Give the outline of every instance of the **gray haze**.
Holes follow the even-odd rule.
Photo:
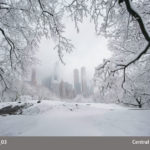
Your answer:
[[[104,58],[108,58],[111,56],[111,52],[107,50],[107,40],[102,37],[96,35],[94,31],[94,25],[90,23],[87,20],[84,24],[79,24],[80,31],[78,34],[76,31],[73,24],[68,20],[67,19],[67,24],[66,31],[65,35],[69,38],[70,38],[75,47],[72,53],[68,54],[65,53],[63,59],[66,64],[67,65],[64,65],[60,62],[57,53],[57,51],[53,50],[54,44],[53,40],[47,39],[42,39],[41,43],[40,44],[39,50],[37,54],[37,57],[40,61],[40,65],[37,65],[36,67],[38,80],[42,80],[45,77],[49,76],[53,71],[54,67],[54,62],[59,61],[60,65],[59,70],[60,68],[60,78],[71,83],[73,83],[73,69],[77,68],[79,69],[79,71],[82,66],[86,67],[87,74],[88,78],[92,79],[94,72],[95,67],[101,63]]]

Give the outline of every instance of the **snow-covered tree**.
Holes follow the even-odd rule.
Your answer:
[[[53,38],[56,43],[56,49],[61,61],[62,59],[63,51],[67,52],[72,50],[72,46],[67,38],[63,36],[63,32],[64,28],[63,23],[62,25],[61,20],[63,13],[63,8],[57,0],[13,0],[15,1],[9,0],[1,0],[0,3],[0,90],[1,94],[2,94],[11,88],[12,84],[11,80],[20,76],[25,72],[29,65],[33,64],[34,54],[35,50],[37,47],[41,37],[45,36],[48,38]]]
[[[149,22],[150,2],[146,0],[140,1],[136,1],[124,0],[120,2],[120,9],[124,12],[118,13],[116,22],[110,20],[111,23],[113,23],[111,27],[105,27],[106,35],[111,36],[110,40],[109,49],[113,50],[113,55],[111,59],[105,60],[103,64],[98,66],[96,70],[95,77],[95,81],[98,82],[99,88],[108,92],[108,87],[113,84],[113,90],[121,91],[118,93],[123,93],[121,99],[122,102],[127,103],[132,105],[136,105],[140,107],[148,101],[150,92],[148,91],[150,83],[148,78],[149,72],[149,66],[146,64],[149,64],[149,56],[150,38],[149,34],[150,30]],[[119,83],[120,85],[117,89],[116,87]],[[106,77],[103,80],[102,76]],[[126,101],[130,101],[129,103]]]
[[[55,48],[58,52],[61,61],[63,62],[62,57],[64,51],[69,52],[71,51],[73,46],[67,38],[63,34],[66,25],[61,21],[67,16],[71,17],[75,24],[77,31],[79,31],[78,23],[84,21],[84,18],[87,17],[94,22],[96,33],[109,38],[111,45],[111,49],[114,53],[113,57],[109,60],[106,61],[96,69],[96,79],[101,78],[101,74],[104,74],[104,80],[100,82],[102,89],[105,89],[110,86],[114,89],[115,79],[117,82],[117,86],[120,84],[125,93],[128,86],[127,78],[138,76],[134,72],[134,66],[139,66],[141,63],[143,69],[141,73],[147,74],[149,69],[149,56],[150,38],[149,34],[150,30],[150,4],[149,0],[108,0],[25,0],[1,0],[0,5],[0,34],[1,32],[0,41],[1,45],[0,58],[0,67],[1,91],[6,91],[9,87],[9,82],[11,81],[11,77],[13,78],[26,69],[27,66],[32,63],[34,51],[41,37],[44,36],[52,38],[55,40],[56,44]]]

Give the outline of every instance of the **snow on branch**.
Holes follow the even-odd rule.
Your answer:
[[[141,16],[140,15],[134,8],[132,5],[131,1],[129,0],[122,0],[125,2],[127,10],[128,10],[129,14],[133,16],[136,20],[137,21],[144,36],[147,41],[150,42],[150,37],[144,23]]]

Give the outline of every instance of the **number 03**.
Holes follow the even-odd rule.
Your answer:
[[[2,140],[4,139],[0,140],[0,144],[5,145],[7,144],[7,140]]]

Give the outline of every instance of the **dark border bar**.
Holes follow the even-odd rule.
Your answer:
[[[150,137],[0,137],[0,150],[104,150],[130,150],[150,150]]]

